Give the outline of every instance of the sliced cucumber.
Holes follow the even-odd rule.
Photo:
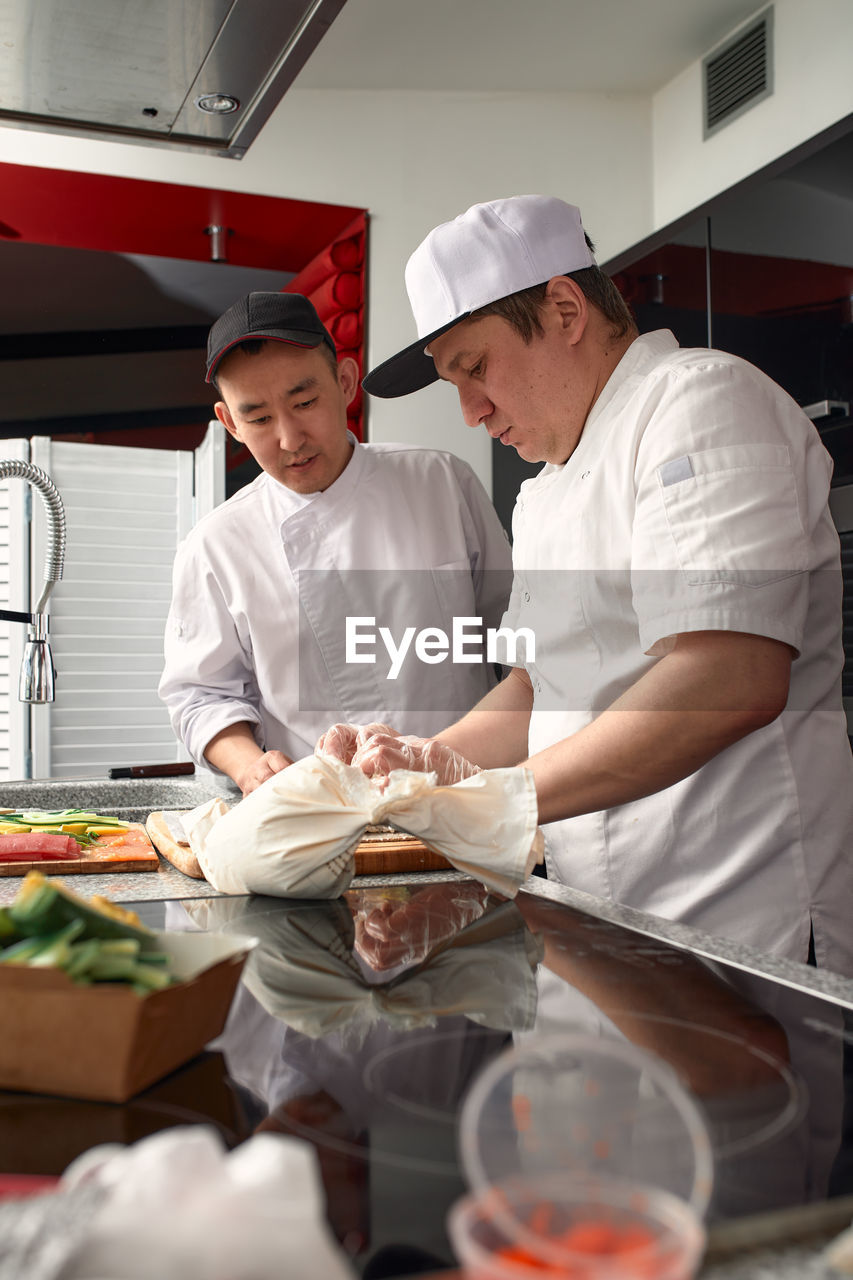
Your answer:
[[[0,946],[8,945],[20,938],[20,932],[16,926],[6,907],[0,907]]]
[[[70,942],[82,931],[82,921],[76,920],[70,922],[61,929],[52,934],[25,938],[0,952],[0,964],[22,964],[55,967],[62,967],[70,958]]]
[[[21,933],[42,935],[54,933],[76,918],[82,920],[85,926],[80,938],[136,938],[142,945],[154,938],[152,932],[143,926],[134,913],[124,911],[110,903],[90,903],[80,898],[59,881],[47,879],[40,871],[29,871],[14,901],[8,909],[12,922]]]
[[[50,939],[43,939],[44,944],[41,950],[27,962],[32,966],[37,967],[55,967],[65,969],[72,959],[72,944],[74,940],[83,931],[84,925],[80,919],[72,921]]]
[[[0,947],[0,964],[54,967],[64,970],[73,981],[81,983],[124,983],[141,996],[170,986],[174,980],[168,969],[169,955],[153,948],[157,946],[156,935],[142,925],[137,915],[99,896],[88,902],[67,889],[61,881],[49,880],[40,872],[29,872],[13,903],[7,908],[0,909]]]

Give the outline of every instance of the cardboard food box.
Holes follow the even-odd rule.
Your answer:
[[[116,983],[78,985],[59,969],[0,965],[0,1088],[102,1101],[123,1102],[199,1054],[222,1030],[247,956],[257,941],[253,938],[210,933],[154,931],[152,946],[169,953],[171,971],[179,981],[173,986],[140,997],[127,985]]]

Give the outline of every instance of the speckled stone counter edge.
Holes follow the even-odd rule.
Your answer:
[[[819,970],[788,959],[767,955],[729,939],[708,935],[688,926],[597,898],[580,891],[532,876],[523,886],[526,891],[567,905],[592,916],[612,922],[708,959],[722,961],[750,973],[766,976],[796,989],[810,991],[853,1009],[853,981],[826,970]],[[161,860],[159,872],[68,876],[69,887],[87,897],[97,894],[125,903],[203,898],[223,896],[205,881],[191,879]],[[466,878],[456,872],[425,872],[408,874],[355,877],[354,887],[379,887],[422,884],[426,881],[443,881]],[[0,880],[0,905],[12,901],[22,880],[17,876]]]
[[[604,900],[539,877],[531,877],[524,886],[527,891],[545,897],[712,960],[720,960],[748,972],[769,977],[794,988],[813,992],[853,1008],[853,980],[782,958],[768,956],[732,940],[707,935],[688,926]],[[133,780],[85,779],[54,779],[0,783],[0,807],[23,807],[34,805],[53,808],[85,804],[135,820],[159,809],[188,809],[212,797],[223,794],[223,779],[204,770],[192,776]],[[189,878],[161,859],[159,872],[68,876],[69,885],[86,897],[99,894],[120,902],[176,900],[222,896],[206,882]],[[359,877],[353,882],[359,886],[382,886],[461,878],[460,872],[423,872],[414,874]],[[0,878],[0,905],[12,901],[21,882],[19,877]]]

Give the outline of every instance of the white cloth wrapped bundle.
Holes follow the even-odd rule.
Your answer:
[[[451,786],[437,786],[436,774],[394,770],[385,780],[368,779],[360,770],[331,757],[312,755],[273,776],[229,811],[221,800],[208,801],[183,817],[183,826],[208,883],[223,893],[325,898],[338,896],[348,888],[354,873],[354,849],[369,824],[388,824],[415,836],[462,871],[510,898],[542,857],[543,837],[537,826],[538,806],[532,774],[521,768],[482,771]]]

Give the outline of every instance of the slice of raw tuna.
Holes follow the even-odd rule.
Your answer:
[[[7,861],[48,860],[59,860],[79,858],[81,854],[81,847],[73,837],[62,833],[23,832],[19,834],[0,834],[0,863]]]

